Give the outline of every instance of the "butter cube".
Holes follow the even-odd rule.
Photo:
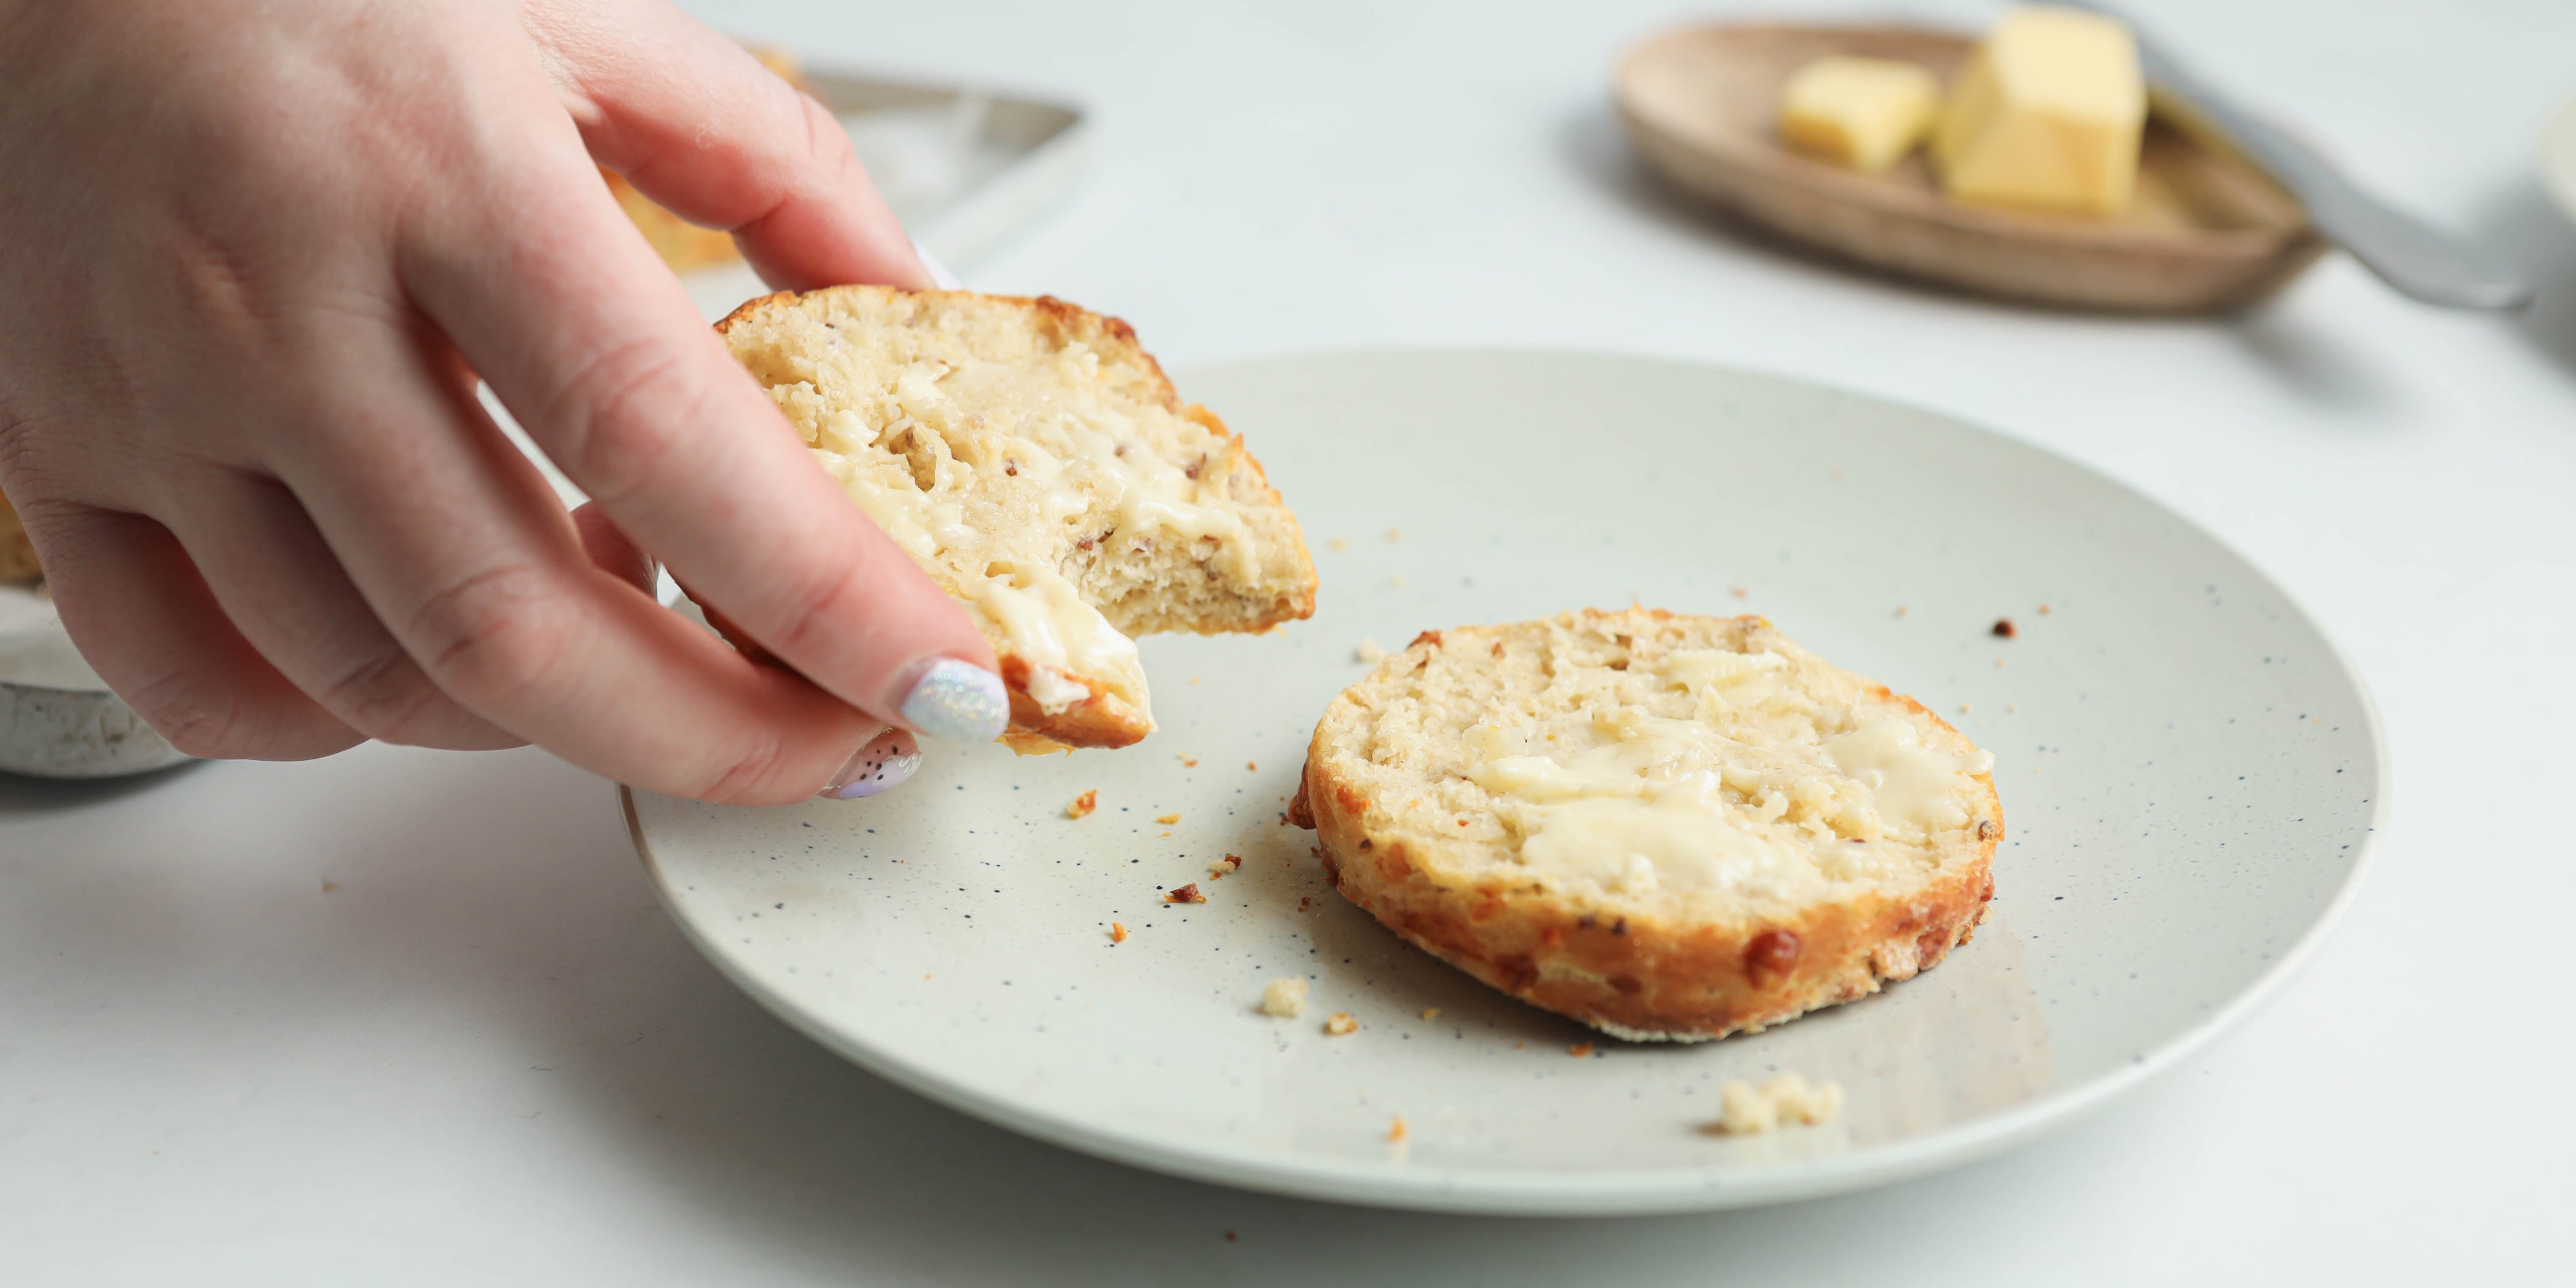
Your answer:
[[[2134,191],[2147,102],[2133,37],[2118,21],[2082,11],[2038,6],[2011,10],[1999,21],[1959,74],[1934,135],[1932,149],[1946,191],[1959,201],[2091,215],[2109,215],[2127,208]]]
[[[1833,54],[1804,64],[1787,82],[1781,100],[1781,136],[1797,150],[1870,174],[1884,171],[1913,149],[1930,129],[1939,109],[1938,81],[1927,69],[1910,62]]]

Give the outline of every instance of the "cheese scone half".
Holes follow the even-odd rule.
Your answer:
[[[1153,730],[1148,687],[1132,637],[1146,632],[1257,632],[1314,612],[1316,574],[1298,524],[1241,440],[1207,409],[1186,403],[1125,323],[1056,300],[848,285],[750,301],[717,326],[736,358],[758,379],[822,464],[864,510],[975,617],[999,657],[1012,708],[1010,743],[1025,751],[1132,745]]]
[[[1409,941],[1511,995],[1626,1039],[1695,1041],[1763,1028],[1918,974],[1967,939],[1992,896],[1991,858],[2004,832],[1988,754],[1915,701],[1816,659],[1760,617],[1698,617],[1636,609],[1425,633],[1331,703],[1314,733],[1291,820],[1317,829],[1325,871],[1341,893]]]

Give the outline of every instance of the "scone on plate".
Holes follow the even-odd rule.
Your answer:
[[[1870,993],[1931,966],[1970,935],[1992,894],[1990,860],[2004,830],[1987,754],[1915,701],[1820,661],[1759,617],[1708,618],[1634,609],[1425,633],[1331,703],[1314,734],[1291,820],[1317,829],[1327,874],[1343,894],[1411,942],[1511,995],[1625,1038],[1696,1041],[1759,1028]]]
[[[821,462],[868,514],[974,615],[998,654],[1013,713],[1009,742],[1025,751],[1130,745],[1153,729],[1148,688],[1131,636],[1152,631],[1255,632],[1313,613],[1317,578],[1298,524],[1239,437],[1203,407],[1185,403],[1126,323],[1052,299],[851,286],[752,300],[718,325],[733,353],[760,381]]]

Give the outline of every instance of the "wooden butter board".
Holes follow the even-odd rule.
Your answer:
[[[1625,131],[1648,165],[1669,182],[1767,230],[1858,264],[1981,294],[2055,306],[2121,312],[2196,313],[2238,310],[2270,297],[2326,249],[2296,200],[2233,151],[2192,138],[2152,111],[2143,145],[2137,195],[2128,212],[2100,220],[1961,204],[1942,194],[1922,149],[1883,174],[1865,174],[1796,153],[1779,140],[1778,101],[1786,79],[1806,62],[1833,53],[1896,59],[1922,64],[1947,82],[1975,41],[1953,33],[1916,27],[1719,24],[1673,28],[1631,51],[1616,71],[1616,95]]]

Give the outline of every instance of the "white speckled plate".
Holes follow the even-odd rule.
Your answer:
[[[675,917],[751,995],[834,1050],[924,1095],[1070,1148],[1212,1181],[1363,1203],[1499,1213],[1638,1213],[1752,1204],[1885,1182],[2000,1150],[2130,1086],[2243,1016],[2313,948],[2350,892],[2382,801],[2383,760],[2369,703],[2345,660],[2276,586],[2187,521],[2071,463],[1940,416],[1788,381],[1664,361],[1530,352],[1413,352],[1293,357],[1191,371],[1179,383],[1245,433],[1305,522],[1324,587],[1315,619],[1260,638],[1152,638],[1144,644],[1162,730],[1135,749],[1037,759],[941,746],[912,785],[878,800],[747,811],[636,793],[628,806],[638,844]],[[1622,1045],[1493,993],[1396,939],[1324,886],[1303,832],[1280,825],[1313,720],[1357,676],[1363,639],[1398,646],[1420,629],[1631,601],[1703,613],[1762,612],[1821,655],[1921,697],[1993,751],[2010,836],[1996,859],[1997,902],[1975,941],[1915,982],[1759,1035],[1687,1047]],[[1848,1106],[1833,1124],[1734,1140],[1706,1134],[1720,1080],[1780,1070],[1841,1082]],[[1292,1022],[1256,1012],[1265,980],[1310,976],[1314,1010]],[[1169,907],[1159,892],[1195,880],[1210,902]],[[1064,806],[1096,788],[1099,813],[1074,822]],[[1360,1031],[1327,1037],[1323,1015],[1347,1010]],[[1231,852],[1241,872],[1212,882],[1207,865]]]

